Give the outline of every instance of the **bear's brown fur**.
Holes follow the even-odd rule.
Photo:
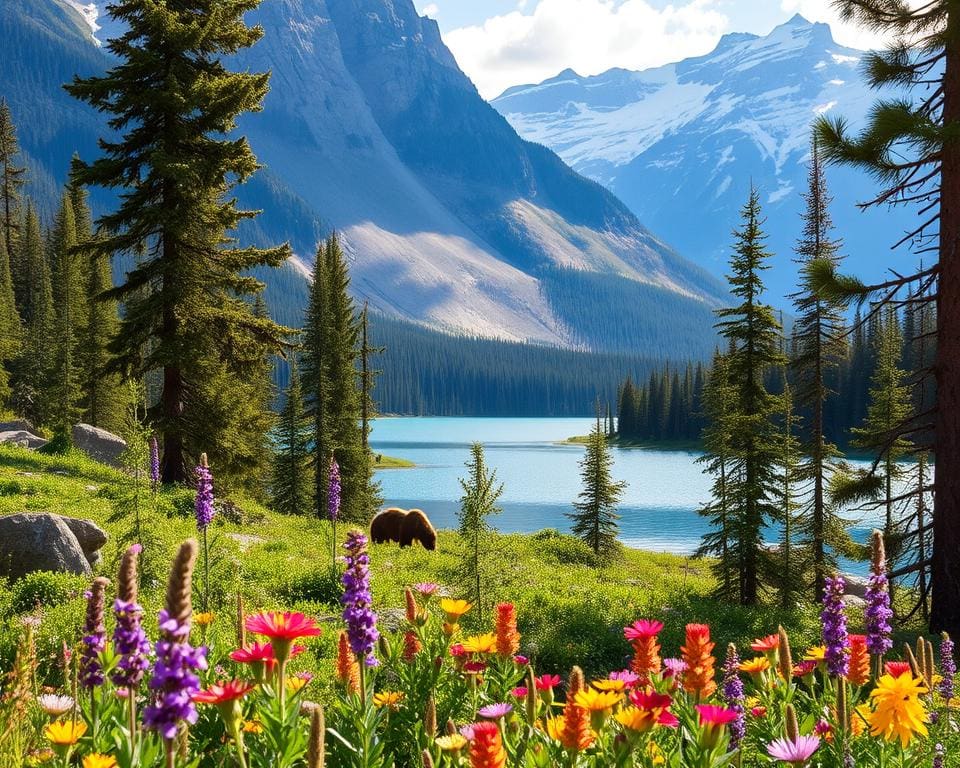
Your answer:
[[[388,508],[374,517],[370,527],[371,541],[375,543],[383,543],[389,541],[398,542],[401,547],[410,546],[415,541],[419,541],[426,550],[436,550],[436,532],[425,513],[418,509],[406,510],[395,508]]]

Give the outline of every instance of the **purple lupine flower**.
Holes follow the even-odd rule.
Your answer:
[[[728,648],[723,668],[722,696],[728,708],[736,712],[738,717],[729,724],[730,742],[730,747],[733,751],[738,748],[746,734],[745,703],[744,685],[739,676],[740,660],[735,646],[731,643]]]
[[[375,666],[379,663],[373,653],[380,634],[376,628],[377,616],[371,607],[372,599],[369,583],[369,557],[367,553],[367,537],[359,531],[353,530],[348,533],[346,541],[343,546],[347,552],[346,559],[347,566],[342,576],[342,580],[345,590],[341,599],[345,606],[343,617],[346,623],[346,629],[351,648],[357,659],[363,659],[367,666]]]
[[[336,522],[338,518],[339,514],[341,499],[341,479],[339,466],[335,458],[331,457],[329,472],[328,489],[328,513],[330,520]]]
[[[116,668],[111,677],[114,684],[124,688],[135,688],[139,685],[150,665],[149,657],[151,645],[141,625],[142,608],[136,601],[129,602],[116,598],[113,608],[116,619],[116,625],[113,635],[114,649],[120,657]]]
[[[935,746],[935,753],[932,764],[932,768],[944,768],[945,764],[944,760],[946,752],[942,743],[937,743]]]
[[[212,473],[206,464],[205,455],[195,470],[197,480],[195,502],[195,511],[198,530],[206,529],[214,518],[214,502]]]
[[[939,691],[943,697],[948,702],[955,697],[955,686],[954,684],[957,668],[954,654],[955,650],[954,642],[947,633],[943,633],[940,647],[941,667],[941,681],[939,685]]]
[[[189,622],[180,623],[168,613],[166,609],[159,611],[160,638],[156,644],[156,660],[148,686],[155,694],[153,701],[144,711],[144,723],[146,728],[158,732],[161,737],[168,740],[175,738],[180,721],[192,724],[197,721],[197,711],[191,697],[200,690],[200,681],[196,673],[207,668],[205,647],[192,647],[189,642],[190,626]]]
[[[100,655],[106,648],[106,630],[104,620],[104,599],[107,579],[100,577],[93,580],[92,589],[86,592],[87,606],[78,675],[80,685],[87,689],[92,689],[103,684],[105,680]]]
[[[840,576],[825,578],[823,601],[823,608],[821,615],[823,638],[826,647],[825,658],[828,673],[835,677],[844,677],[848,673],[849,661],[847,653],[848,637],[846,619],[843,600],[844,590],[844,579]]]
[[[864,616],[868,651],[872,656],[882,656],[891,650],[893,646],[890,619],[894,616],[890,604],[889,586],[886,568],[885,550],[882,533],[874,530],[871,544],[872,548],[871,571],[865,595],[867,605]]]
[[[150,457],[150,479],[154,488],[159,487],[160,475],[160,463],[158,442],[155,436],[151,436],[149,443]]]

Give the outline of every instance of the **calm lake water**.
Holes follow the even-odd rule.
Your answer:
[[[593,421],[588,418],[478,418],[414,417],[377,420],[370,440],[374,451],[415,461],[417,468],[378,472],[386,505],[423,508],[438,527],[455,527],[461,492],[459,478],[464,476],[471,442],[478,441],[484,444],[487,462],[503,484],[502,514],[490,520],[502,532],[528,532],[545,528],[570,529],[567,514],[581,489],[578,462],[585,452],[582,446],[557,444],[570,436],[588,434]],[[702,474],[695,452],[632,448],[614,450],[614,477],[628,482],[620,508],[620,537],[626,545],[647,550],[689,554],[696,549],[707,527],[696,511],[709,498],[710,478]],[[851,531],[858,540],[865,541],[874,524],[866,520],[856,523]]]

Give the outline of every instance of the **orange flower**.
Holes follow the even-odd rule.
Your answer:
[[[576,703],[578,693],[584,690],[584,681],[583,674],[579,667],[574,667],[571,672],[563,715],[562,729],[559,734],[559,741],[569,750],[586,750],[593,744],[595,738],[591,728],[590,711]]]
[[[404,633],[404,646],[402,656],[403,660],[410,663],[422,649],[422,645],[415,632],[410,630]]]
[[[360,690],[360,673],[359,666],[349,644],[346,632],[341,631],[338,642],[338,649],[336,663],[336,677],[339,682],[344,685],[347,691],[352,694],[358,694]]]
[[[683,678],[683,687],[688,692],[696,694],[701,701],[710,697],[716,689],[715,674],[715,659],[712,653],[715,645],[710,639],[710,629],[708,625],[698,624],[688,624],[686,628],[686,644],[681,648],[683,661],[688,665]]]
[[[661,667],[660,651],[661,647],[658,641],[658,635],[664,625],[658,621],[643,619],[624,629],[625,638],[631,642],[634,652],[634,656],[631,662],[631,670],[641,678],[638,682],[641,686],[648,684],[650,675],[658,673]]]
[[[770,662],[768,658],[764,656],[760,656],[742,662],[739,666],[739,671],[749,674],[755,679],[760,678],[765,672],[771,668]]]
[[[510,603],[499,603],[496,608],[495,632],[496,636],[496,652],[502,658],[511,658],[519,651],[520,636],[517,630],[515,606]]]
[[[859,686],[865,685],[870,679],[871,658],[867,646],[867,638],[863,635],[849,635],[848,639],[850,651],[849,660],[849,670],[846,678],[852,685]]]
[[[751,643],[751,649],[757,652],[764,653],[777,650],[779,647],[779,634],[774,634],[762,638],[756,639]]]
[[[470,726],[471,743],[470,750],[470,762],[471,768],[505,768],[507,757],[506,752],[503,746],[499,727],[495,722],[485,721]]]

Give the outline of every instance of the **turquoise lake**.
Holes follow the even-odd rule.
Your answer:
[[[416,462],[417,468],[378,471],[386,505],[423,508],[439,528],[455,527],[461,492],[459,478],[464,477],[471,442],[483,443],[487,461],[505,487],[500,502],[503,512],[490,521],[501,532],[528,532],[546,528],[569,529],[567,514],[580,491],[579,461],[585,450],[580,446],[559,444],[569,437],[588,433],[593,421],[588,418],[492,418],[402,417],[379,419],[375,424],[371,438],[372,450]],[[695,452],[632,448],[614,450],[614,478],[628,482],[620,507],[620,538],[626,545],[647,550],[687,554],[694,553],[707,527],[696,511],[709,498],[710,478],[702,473]],[[865,541],[877,520],[857,520],[851,530],[856,539]]]

